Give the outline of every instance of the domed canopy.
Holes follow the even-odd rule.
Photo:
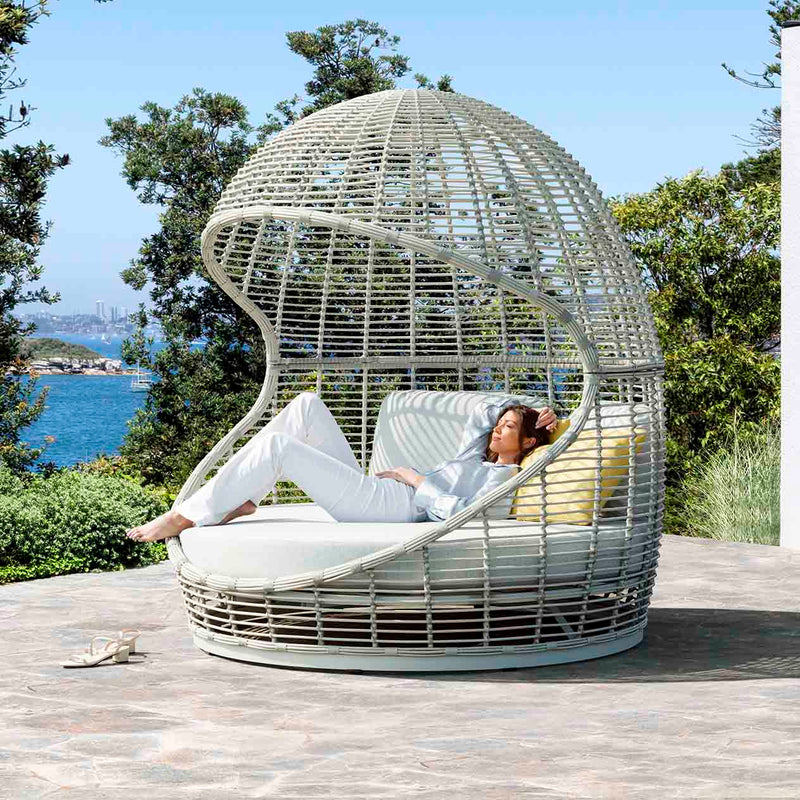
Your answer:
[[[428,90],[392,90],[368,95],[324,109],[294,124],[261,148],[237,175],[222,196],[209,227],[226,212],[258,208],[314,210],[376,225],[387,231],[402,231],[525,282],[536,291],[554,297],[575,317],[597,349],[600,365],[654,364],[662,360],[640,275],[595,184],[573,157],[532,125],[490,104],[458,94]],[[338,259],[336,249],[319,257]]]

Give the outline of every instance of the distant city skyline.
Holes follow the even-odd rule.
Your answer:
[[[93,304],[82,307],[76,307],[68,310],[64,309],[64,303],[49,305],[38,303],[33,303],[17,306],[13,313],[18,317],[47,315],[45,316],[61,316],[65,317],[79,315],[95,316],[108,321],[114,321],[138,311],[138,304],[132,307],[120,302],[107,303],[103,300],[96,300]]]
[[[113,323],[119,320],[127,320],[128,316],[128,310],[127,306],[115,305],[110,305],[108,312],[106,310],[105,301],[102,299],[95,300],[96,316],[105,321],[109,321]]]
[[[107,308],[103,300],[95,300],[95,308],[67,314],[58,314],[49,309],[33,312],[24,312],[17,315],[26,323],[33,323],[35,327],[32,337],[68,338],[76,335],[97,336],[119,336],[126,337],[134,333],[137,327],[135,319],[126,315],[128,311],[127,307],[114,305]],[[149,335],[159,335],[161,325],[151,320],[146,329]]]
[[[30,304],[16,307],[16,315],[22,317],[38,317],[42,316],[53,317],[94,316],[108,322],[113,322],[127,318],[132,313],[128,306],[118,303],[107,304],[104,299],[97,299],[93,308],[84,308],[71,311],[56,311],[58,304],[51,306],[43,304]]]

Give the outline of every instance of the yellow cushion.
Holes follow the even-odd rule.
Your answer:
[[[551,445],[564,433],[569,429],[571,420],[568,417],[557,421],[556,427],[550,434],[549,439]]]
[[[597,430],[583,430],[569,449],[546,468],[545,483],[547,495],[546,522],[551,523],[569,523],[587,525],[592,523],[597,470]],[[606,432],[600,437],[601,457],[600,476],[601,480],[600,509],[604,505],[615,489],[628,475],[631,439],[616,429],[613,434]],[[518,520],[539,521],[542,515],[543,491],[541,474],[518,488],[511,512]],[[544,454],[550,446],[538,448],[522,460],[522,469]],[[645,438],[643,434],[635,435],[636,451],[640,450]],[[553,432],[551,443],[569,427],[567,419],[566,426]]]

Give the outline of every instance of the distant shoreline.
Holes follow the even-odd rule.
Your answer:
[[[47,375],[50,376],[55,375],[74,376],[78,376],[82,375],[87,376],[108,376],[129,377],[134,376],[138,373],[136,371],[124,372],[107,372],[100,370],[95,370],[77,373],[67,372],[62,372],[44,371],[36,370],[37,374],[41,376]]]
[[[79,372],[72,372],[41,370],[33,370],[39,377],[62,376],[70,377],[83,376],[103,376],[130,377],[138,375],[136,371],[122,372],[106,372],[102,370],[90,370]],[[19,373],[13,372],[5,373],[6,377],[19,377],[29,375],[31,371],[27,370]]]

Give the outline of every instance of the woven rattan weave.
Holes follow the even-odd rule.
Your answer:
[[[373,430],[383,397],[402,389],[489,391],[534,395],[572,420],[570,428],[547,452],[496,491],[444,523],[418,523],[419,534],[363,558],[317,572],[262,580],[210,574],[188,561],[178,538],[169,540],[169,553],[177,568],[195,640],[204,650],[245,660],[333,669],[416,670],[495,668],[577,660],[626,649],[641,640],[654,579],[663,508],[664,441],[663,362],[642,279],[596,186],[572,156],[532,125],[491,105],[462,95],[428,90],[392,90],[356,98],[303,118],[260,148],[229,184],[203,234],[203,258],[210,275],[256,322],[263,336],[267,368],[261,393],[248,415],[199,463],[176,502],[188,497],[299,391],[316,391],[330,407],[366,469],[370,463]],[[548,534],[562,518],[570,489],[558,460],[578,451],[591,469],[587,520],[574,526],[590,545],[575,548],[573,570],[550,577],[545,567],[496,584],[491,565],[519,550],[548,555]],[[454,588],[439,550],[441,537],[482,521],[481,566]],[[538,517],[517,502],[513,543],[491,526],[499,500],[534,478],[540,483]],[[612,499],[607,502],[603,413],[607,405],[631,410],[610,425],[610,433],[629,442]],[[267,504],[302,501],[298,488],[281,484]],[[613,556],[616,575],[596,580],[597,565]],[[605,540],[601,526],[615,525],[619,535]]]

